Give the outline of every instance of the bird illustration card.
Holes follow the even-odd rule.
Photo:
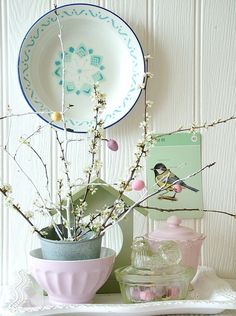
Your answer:
[[[174,214],[182,218],[202,218],[203,211],[184,211],[184,209],[203,209],[202,182],[201,172],[192,177],[191,175],[201,169],[201,137],[200,133],[179,133],[160,137],[150,152],[147,159],[147,182],[148,194],[161,190],[158,194],[154,195],[148,199],[148,209],[150,218],[158,220],[163,220]],[[165,210],[177,210],[174,212],[162,211]]]

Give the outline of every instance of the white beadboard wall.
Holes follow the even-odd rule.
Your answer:
[[[150,53],[153,57],[150,63],[150,70],[156,75],[149,85],[149,96],[155,103],[151,111],[151,129],[161,132],[170,131],[182,125],[189,126],[194,122],[210,122],[219,118],[226,118],[236,113],[236,0],[98,0],[85,2],[103,6],[114,12],[127,21],[138,37],[146,54]],[[17,61],[20,44],[26,32],[36,19],[53,7],[54,1],[44,0],[0,0],[0,117],[6,112],[9,103],[14,112],[27,112],[29,108],[20,90],[17,74]],[[216,166],[203,174],[204,198],[204,207],[208,209],[217,209],[236,213],[236,168],[235,164],[236,148],[236,120],[226,124],[203,132],[202,160],[204,164],[216,161]],[[187,220],[184,224],[207,235],[202,252],[202,264],[214,267],[221,277],[236,277],[236,220],[223,215],[208,213],[200,220]],[[37,237],[33,235],[30,229],[13,210],[7,208],[1,196],[0,199],[0,284],[7,284],[13,277],[15,271],[27,267],[27,255],[30,249],[38,245]],[[115,155],[102,147],[101,155],[104,160],[102,176],[108,183],[123,177],[133,157],[132,153],[140,132],[139,123],[142,117],[142,96],[130,114],[120,122],[106,131],[106,136],[117,139],[121,148]],[[1,181],[12,183],[16,198],[28,211],[34,197],[34,192],[31,186],[8,157],[0,152]],[[16,147],[20,135],[27,135],[43,122],[37,117],[20,118],[20,122],[14,119],[0,123],[0,132],[1,144],[5,143],[9,134],[11,138],[10,148]],[[58,172],[56,145],[49,130],[43,139],[36,140],[35,145],[43,152],[49,167],[50,176],[55,180]],[[28,169],[37,185],[42,183],[38,165],[28,152],[27,157],[23,151],[18,155],[23,166]],[[81,142],[71,150],[71,154],[78,162],[72,173],[76,174],[87,161],[86,142]],[[135,234],[143,233],[146,228],[146,222],[141,216],[135,219],[140,222],[135,228]],[[68,1],[58,0],[57,5],[81,1]],[[52,180],[51,189],[55,194],[55,187]],[[160,223],[149,223],[152,228]]]

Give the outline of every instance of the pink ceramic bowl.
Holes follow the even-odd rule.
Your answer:
[[[101,288],[111,273],[116,254],[114,250],[107,248],[102,248],[100,258],[87,260],[63,261],[50,260],[42,259],[41,249],[31,250],[29,258],[29,268],[32,275],[38,283],[48,294],[50,302],[54,304],[71,304],[90,303],[94,297],[98,289]]]

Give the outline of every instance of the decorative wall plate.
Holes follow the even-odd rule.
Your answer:
[[[91,126],[93,122],[92,104],[90,96],[95,82],[99,82],[100,90],[107,94],[107,106],[103,116],[106,128],[121,120],[134,106],[141,92],[139,85],[143,83],[144,65],[144,58],[141,46],[135,34],[126,22],[110,11],[98,6],[87,4],[69,4],[50,11],[37,20],[29,30],[22,43],[19,54],[18,71],[21,88],[27,101],[34,111],[39,112],[40,117],[50,123],[50,112],[55,111],[61,111],[63,78],[62,69],[62,51],[58,36],[59,30],[56,11],[62,27],[62,38],[65,55],[64,61],[65,67],[65,79],[64,83],[65,99],[65,106],[74,105],[67,110],[65,115],[67,128],[75,132],[86,132]],[[54,122],[55,127],[62,128],[62,122]]]

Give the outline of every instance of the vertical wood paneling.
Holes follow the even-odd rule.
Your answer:
[[[223,2],[216,0],[202,1],[202,48],[201,109],[201,117],[202,121],[211,121],[215,119],[228,117],[235,113],[236,87],[236,39],[235,35],[236,23],[236,2],[229,0]],[[235,184],[236,172],[235,163],[236,145],[235,140],[236,134],[235,121],[224,126],[217,127],[203,134],[203,164],[208,163],[212,161],[216,161],[216,166],[204,174],[204,203],[206,208],[235,212],[236,198],[236,188]],[[215,267],[219,273],[225,276],[236,276],[236,246],[235,239],[236,229],[235,220],[221,215],[209,214],[202,222],[204,231],[207,235],[203,255],[204,264]]]
[[[8,98],[8,87],[7,83],[8,73],[8,67],[7,48],[5,44],[8,37],[8,25],[6,17],[7,8],[5,3],[1,0],[0,4],[1,27],[0,38],[0,87],[0,115],[5,115],[6,111],[6,107]],[[7,236],[8,226],[8,210],[5,206],[5,201],[1,196],[0,200],[1,204],[0,205],[0,236],[1,240],[0,245],[0,265],[1,269],[0,278],[0,284],[7,284],[7,279],[6,272],[8,268],[7,253],[8,255],[8,240]],[[7,158],[1,150],[0,155],[0,166],[1,168],[0,179],[3,183],[7,183],[8,177],[8,162]],[[8,126],[7,122],[0,122],[0,128],[1,132],[0,137],[0,146],[2,146],[7,132]]]
[[[202,1],[200,0],[196,0],[195,2],[194,27],[194,112],[193,114],[194,122],[199,122],[200,120],[200,112],[201,92],[201,73],[202,67],[201,69],[202,47]]]
[[[3,37],[2,32],[3,28],[2,21],[3,12],[2,1],[0,3],[1,29],[0,38],[0,83],[1,81],[0,88],[0,116],[4,115],[3,114],[3,105],[2,107],[3,102],[2,97],[3,89],[4,89],[2,84],[3,80],[3,71],[2,67],[3,61],[3,54],[2,50],[3,44]],[[1,195],[0,200],[0,237],[3,237],[4,221],[3,207],[4,203],[3,197]],[[1,238],[0,241],[0,284],[3,284],[3,257],[4,259],[3,252],[3,238]],[[3,171],[3,154],[1,150],[0,152],[0,165],[1,171]],[[0,136],[1,138],[0,145],[2,145],[3,133],[3,124],[0,124]],[[0,180],[3,176],[3,173],[1,172]]]
[[[165,1],[159,0],[150,1],[153,21],[149,39],[151,53],[154,57],[151,70],[155,73],[155,78],[150,85],[151,93],[151,98],[155,101],[155,105],[152,110],[153,120],[153,129],[160,132],[171,130],[182,125],[186,125],[191,123],[193,119],[194,89],[194,1],[170,0]]]
[[[13,113],[18,113],[29,112],[29,107],[24,99],[18,82],[17,69],[17,63],[19,48],[24,36],[29,28],[45,11],[49,9],[49,1],[24,1],[16,0],[7,2],[7,22],[9,26],[8,37],[5,43],[7,47],[9,67],[9,76],[8,85],[10,90],[8,101],[12,109]],[[9,210],[8,243],[8,255],[6,254],[8,262],[8,278],[11,279],[14,271],[26,266],[28,251],[37,243],[36,236],[32,236],[31,230],[21,218],[13,210]],[[35,199],[35,192],[28,180],[21,174],[15,164],[10,159],[9,164],[9,181],[11,184],[14,192],[15,202],[19,202],[23,209],[26,211],[31,209],[33,200]],[[36,116],[30,116],[12,119],[11,127],[9,131],[11,138],[9,145],[10,149],[13,153],[19,144],[19,140],[20,136],[27,136],[37,129],[40,124],[45,124]],[[33,154],[26,148],[19,151],[18,159],[23,168],[29,173],[37,186],[43,188],[45,181],[42,168]],[[39,148],[46,162],[50,162],[50,151],[48,151],[50,143],[50,131],[42,134],[39,139],[38,136],[32,144],[37,148]]]

